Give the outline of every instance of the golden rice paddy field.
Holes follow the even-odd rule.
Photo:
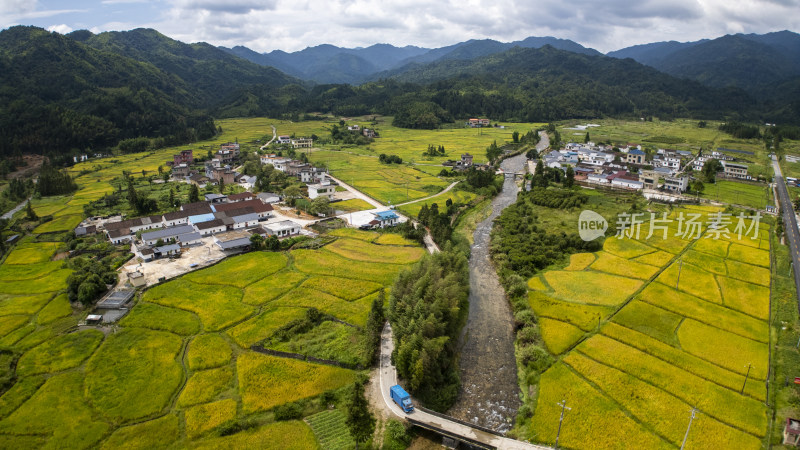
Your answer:
[[[274,408],[299,401],[312,411],[326,408],[316,397],[345,388],[355,379],[356,370],[257,353],[249,348],[257,342],[283,350],[350,364],[365,363],[363,327],[372,301],[381,289],[387,289],[398,272],[421,257],[425,250],[399,236],[342,230],[335,241],[322,249],[278,253],[256,252],[226,259],[221,263],[148,289],[112,333],[74,328],[77,320],[64,294],[65,279],[60,262],[50,261],[57,246],[52,243],[23,242],[14,249],[0,269],[0,344],[20,354],[16,367],[17,382],[0,397],[0,446],[7,448],[155,448],[168,444],[174,447],[320,449],[332,433],[315,420],[315,431],[303,421],[274,422]],[[312,307],[342,322],[327,321],[286,341],[268,341],[275,331],[300,318]],[[256,424],[238,432],[221,432],[245,421]]]
[[[703,231],[699,238],[675,236],[676,228],[671,225],[666,241],[659,232],[647,239],[644,232],[637,238],[606,238],[603,250],[593,254],[575,254],[565,269],[548,271],[529,280],[531,306],[539,318],[542,337],[549,351],[561,357],[541,377],[536,408],[530,427],[538,442],[554,443],[562,399],[573,409],[566,414],[559,442],[566,448],[608,448],[674,448],[680,446],[692,407],[700,411],[692,426],[686,448],[761,448],[769,423],[765,384],[769,370],[769,279],[769,225],[760,223],[760,233],[738,238],[735,218],[726,237]],[[712,208],[689,207],[671,214],[714,213]]]

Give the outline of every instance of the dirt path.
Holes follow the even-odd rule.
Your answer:
[[[469,264],[470,272],[469,316],[461,337],[461,357],[459,365],[462,386],[458,401],[447,413],[451,416],[505,433],[512,427],[516,412],[520,405],[516,363],[514,349],[513,315],[490,259],[489,249],[491,229],[495,220],[505,208],[516,201],[518,190],[514,177],[506,177],[503,191],[492,201],[492,213],[476,227]],[[501,164],[502,171],[514,173],[522,171],[526,163],[525,154],[504,160]],[[545,149],[549,142],[545,134],[536,148]]]
[[[276,132],[276,128],[273,126],[275,125],[270,125],[272,128],[273,135],[271,140],[269,141],[265,144],[260,147],[260,150],[263,150],[269,146],[277,137]]]
[[[402,206],[419,202],[428,200],[435,197],[448,192],[457,184],[459,183],[459,181],[455,181],[448,186],[443,190],[437,193],[430,196],[399,204],[395,205],[395,207]]]

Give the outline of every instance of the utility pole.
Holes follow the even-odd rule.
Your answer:
[[[681,445],[681,450],[683,450],[685,446],[688,436],[693,419],[696,417],[696,412],[698,411],[696,407],[693,407],[690,414],[690,419],[683,441]]]
[[[679,269],[676,284],[676,291],[678,288],[681,272],[682,266],[682,257],[679,261]]]
[[[740,393],[743,394],[746,384],[747,381],[749,376],[749,372],[751,368],[751,364],[748,364],[748,368],[745,379],[742,389]]]
[[[571,410],[571,408],[566,406],[566,399],[562,399],[562,401],[556,405],[561,406],[561,412],[560,416],[558,429],[556,438],[555,443],[555,447],[557,450],[558,446],[558,443],[564,415],[565,409],[567,410]]]

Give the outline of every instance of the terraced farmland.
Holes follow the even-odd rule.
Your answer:
[[[0,284],[9,287],[0,298],[0,342],[21,354],[16,367],[17,383],[0,398],[0,446],[19,448],[66,446],[70,448],[154,448],[169,442],[179,447],[202,447],[327,448],[328,443],[347,446],[352,442],[339,411],[326,411],[310,420],[318,437],[304,421],[273,422],[273,409],[298,401],[310,412],[326,409],[328,402],[317,399],[321,394],[336,392],[354,381],[356,370],[257,353],[249,348],[261,342],[265,347],[336,361],[346,366],[368,365],[363,329],[371,304],[381,289],[387,289],[398,272],[421,257],[425,250],[399,236],[344,230],[326,248],[282,253],[256,252],[229,258],[220,263],[147,290],[113,333],[72,329],[76,322],[63,291],[67,272],[50,259],[57,246],[51,243],[22,242],[9,256],[8,261],[0,267]],[[304,321],[310,308],[315,308],[337,322],[325,319],[284,338],[274,338],[276,332]],[[221,437],[219,431],[253,419],[257,426]],[[325,430],[333,423],[338,430]]]
[[[666,242],[658,232],[648,240],[643,232],[638,239],[607,237],[603,250],[593,255],[572,255],[568,268],[546,272],[528,281],[530,305],[540,319],[542,338],[551,353],[564,355],[542,375],[536,409],[531,426],[538,442],[554,443],[560,410],[556,403],[564,399],[571,409],[565,417],[559,443],[565,447],[584,448],[589,441],[596,448],[636,447],[643,448],[673,448],[681,445],[692,406],[699,409],[686,446],[692,448],[761,448],[769,423],[765,384],[768,375],[770,334],[769,323],[769,272],[762,265],[769,265],[769,225],[762,223],[755,239],[734,233],[735,217],[727,235],[703,231],[700,238],[677,236],[671,225]],[[688,207],[678,213],[715,213],[711,208]]]

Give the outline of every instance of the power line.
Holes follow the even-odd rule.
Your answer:
[[[748,364],[748,368],[743,386],[742,385],[742,389],[740,393],[743,394],[745,388],[749,375],[750,370],[751,368],[751,364]]]
[[[693,419],[695,418],[698,411],[696,407],[693,407],[690,414],[690,420],[682,443],[680,448],[683,450],[685,446],[689,433]]]
[[[556,438],[555,443],[555,447],[557,450],[558,446],[558,443],[562,426],[562,424],[564,416],[565,409],[567,410],[571,410],[571,408],[566,406],[566,400],[562,399],[561,403],[557,403],[558,406],[561,406],[561,410],[558,429]]]

